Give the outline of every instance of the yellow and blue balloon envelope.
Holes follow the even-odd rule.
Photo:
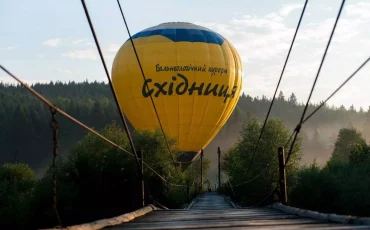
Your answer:
[[[158,114],[166,135],[177,138],[178,149],[183,152],[199,152],[200,148],[205,148],[220,130],[230,116],[238,101],[242,85],[242,65],[239,55],[234,47],[227,40],[217,33],[204,27],[189,23],[164,23],[139,32],[132,37],[146,78],[145,83],[130,40],[126,41],[116,54],[112,69],[112,80],[120,106],[124,113],[136,130],[153,130],[160,127],[150,98],[150,94],[154,101]]]

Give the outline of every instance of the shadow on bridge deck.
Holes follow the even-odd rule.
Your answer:
[[[261,230],[268,229],[278,230],[303,229],[318,229],[322,230],[351,229],[370,229],[370,226],[361,226],[332,223],[322,220],[317,220],[301,217],[270,208],[257,208],[235,209],[226,201],[222,195],[214,192],[209,192],[203,194],[191,208],[187,210],[180,209],[164,210],[154,211],[144,216],[138,218],[130,222],[122,224],[117,226],[105,228],[104,229],[118,230],[123,229],[211,229],[215,228],[220,229],[257,229]]]

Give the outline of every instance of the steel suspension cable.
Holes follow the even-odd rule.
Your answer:
[[[347,0],[342,0],[342,2],[338,13],[329,39],[324,53],[318,70],[308,98],[303,112],[300,120],[299,123],[295,129],[295,134],[290,147],[288,155],[285,163],[286,166],[289,160],[297,137],[302,125],[302,122],[306,113],[311,97],[315,88],[316,83],[318,79],[321,69],[325,60],[328,49],[330,45],[338,22],[341,15],[342,10],[345,2]]]
[[[240,183],[236,185],[232,185],[232,187],[237,187],[244,184],[247,184],[254,181],[256,179],[261,176],[264,171],[270,166],[277,157],[276,155],[271,159],[270,163],[267,163],[263,169],[262,167],[261,171],[260,169],[256,176],[251,179]],[[290,136],[286,143],[285,142],[284,148],[286,148],[291,140],[295,132],[294,130],[293,132]]]
[[[138,54],[130,32],[127,22],[125,17],[120,3],[119,0],[117,0],[118,5],[127,31],[129,36],[130,41],[132,45],[137,61],[142,75],[145,84],[146,81],[146,79],[140,60]],[[175,159],[174,158],[166,136],[161,122],[159,117],[158,112],[151,94],[149,94],[155,113],[157,118],[162,132],[167,146],[169,152],[172,159],[174,165],[176,165]],[[150,91],[148,84],[146,84],[146,87],[147,89],[149,93]]]
[[[62,115],[86,130],[100,138],[109,144],[119,149],[124,152],[133,157],[135,157],[133,154],[128,151],[112,141],[100,134],[96,131],[89,127],[70,115],[53,104],[27,84],[21,80],[1,65],[0,64],[0,69],[1,69],[10,76],[17,81],[37,98],[49,107],[60,113]],[[143,160],[143,164],[146,166],[163,181],[168,184],[174,186],[180,187],[181,186],[187,186],[185,185],[181,185],[172,183],[167,180],[155,170],[148,164],[144,161]],[[140,158],[137,159],[141,160]]]
[[[369,57],[345,80],[329,97],[323,102],[311,113],[304,119],[303,118],[302,124],[306,122],[308,120],[318,111],[324,106],[327,102],[328,101],[350,80],[369,62],[370,58],[370,57]]]
[[[113,94],[116,105],[123,123],[126,132],[128,137],[131,148],[136,160],[136,162],[138,169],[141,169],[141,167],[137,154],[131,135],[123,113],[119,105],[117,96],[116,95],[107,67],[100,47],[99,42],[96,35],[92,22],[90,18],[89,13],[84,0],[81,0],[84,10],[86,16],[96,45],[106,74],[111,90]]]
[[[248,176],[249,171],[253,162],[254,158],[256,154],[265,128],[274,102],[279,87],[287,64],[291,53],[292,48],[294,44],[296,36],[298,32],[303,16],[307,6],[308,0],[306,0],[300,16],[300,18],[297,25],[289,50],[279,78],[275,91],[266,116],[262,127],[261,130],[258,140],[251,159],[248,167],[246,175]]]
[[[343,82],[330,96],[326,99],[312,112],[304,119],[303,120],[301,124],[302,125],[306,122],[316,113],[335,95],[342,87],[346,84],[370,61],[370,57],[369,57]],[[294,134],[296,133],[296,128],[292,133],[289,139],[286,143],[284,147],[285,148],[287,147]]]
[[[181,171],[176,166],[176,162],[173,155],[167,138],[163,127],[159,117],[158,112],[151,94],[150,93],[150,98],[158,121],[167,147],[173,164],[177,173],[178,176],[181,180]],[[142,67],[141,62],[139,57],[134,43],[129,29],[128,24],[125,17],[120,3],[119,0],[117,0],[118,5],[124,22],[126,29],[128,33],[129,37],[131,43],[137,60],[144,82],[145,84],[146,80],[146,79],[143,68]],[[150,91],[148,84],[145,85],[147,89],[149,93]],[[183,191],[185,195],[186,193],[186,192],[184,188]]]

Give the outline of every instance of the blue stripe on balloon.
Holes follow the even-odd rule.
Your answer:
[[[214,32],[205,30],[193,29],[173,29],[167,28],[169,29],[158,29],[140,32],[132,36],[133,39],[147,37],[155,35],[160,35],[165,37],[175,42],[201,42],[215,44],[222,45],[224,41],[224,38],[218,34]]]

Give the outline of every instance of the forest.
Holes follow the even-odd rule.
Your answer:
[[[315,161],[301,167],[299,163],[302,157],[303,138],[300,134],[294,145],[289,160],[286,165],[286,179],[288,199],[288,205],[308,210],[345,215],[370,217],[370,148],[360,131],[352,127],[346,127],[339,130],[329,159],[323,166],[319,166]],[[290,132],[280,119],[273,118],[268,120],[263,137],[254,158],[252,157],[262,124],[255,117],[251,117],[244,124],[238,140],[223,156],[222,168],[228,176],[228,181],[224,181],[222,191],[242,206],[252,206],[267,205],[277,200],[279,184],[279,171],[277,149],[286,144],[291,145]]]
[[[0,84],[0,164],[7,162],[14,162],[27,163],[40,177],[45,172],[47,165],[51,162],[52,154],[52,132],[50,126],[51,119],[50,110],[25,89],[19,86]],[[114,121],[122,127],[118,111],[114,102],[112,94],[108,84],[101,82],[90,82],[86,81],[81,83],[71,82],[67,83],[57,82],[51,82],[47,84],[33,84],[32,86],[35,90],[62,109],[87,125],[99,130]],[[301,165],[312,163],[314,158],[321,167],[330,157],[338,131],[343,127],[352,126],[360,130],[367,141],[370,137],[370,114],[368,109],[356,111],[353,106],[347,110],[343,105],[337,108],[325,106],[306,123],[301,130],[302,140],[302,154]],[[210,179],[216,182],[217,156],[217,147],[220,147],[223,152],[230,148],[237,140],[243,123],[248,116],[254,116],[260,120],[265,118],[271,100],[265,96],[252,98],[251,96],[243,94],[240,98],[238,104],[233,113],[216,137],[205,149],[205,154],[212,162],[209,174]],[[294,94],[286,97],[281,91],[275,102],[270,116],[281,119],[286,127],[292,131],[297,124],[304,107],[303,103],[298,102]],[[87,132],[82,128],[62,116],[56,115],[60,125],[60,157],[66,157],[69,151]],[[310,104],[307,113],[316,108],[317,104]]]
[[[0,207],[0,220],[2,227],[23,229],[29,227],[52,227],[58,225],[51,206],[52,172],[56,172],[59,187],[57,199],[61,219],[68,225],[85,222],[117,215],[137,208],[138,204],[134,202],[135,193],[126,188],[137,188],[139,183],[136,175],[134,160],[101,140],[59,114],[56,116],[59,123],[59,153],[56,169],[50,169],[53,153],[53,141],[50,110],[21,86],[0,84]],[[367,143],[370,137],[370,110],[339,107],[325,106],[305,123],[293,148],[291,159],[287,167],[287,177],[289,205],[308,209],[341,214],[369,215],[369,204],[370,147]],[[300,116],[304,105],[296,100],[294,93],[287,97],[281,91],[276,100],[256,157],[252,162],[251,156],[270,102],[266,96],[254,97],[242,94],[234,111],[222,129],[204,151],[206,156],[204,176],[213,184],[217,179],[217,146],[222,149],[222,170],[228,177],[222,178],[223,185],[219,189],[240,204],[247,206],[263,204],[258,202],[277,188],[277,148],[286,143]],[[124,132],[109,86],[101,82],[85,82],[34,84],[33,88],[59,107],[87,125],[101,132],[109,138],[129,149],[127,136]],[[199,159],[180,175],[171,163],[161,132],[137,132],[129,125],[136,145],[144,149],[144,159],[172,183],[185,183],[189,188],[187,192],[163,182],[152,172],[145,173],[150,193],[160,202],[169,207],[179,207],[200,192],[196,185],[199,181]],[[319,104],[309,104],[308,114],[316,108]],[[261,175],[250,183],[242,183],[254,177],[257,173]],[[248,175],[244,170],[252,165]],[[175,141],[171,140],[171,148],[175,145]],[[231,192],[230,185],[235,186]]]

